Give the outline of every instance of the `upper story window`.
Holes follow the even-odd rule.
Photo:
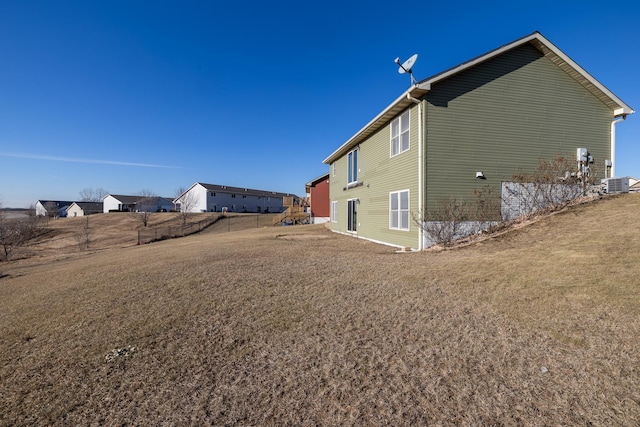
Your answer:
[[[348,153],[348,183],[353,183],[357,182],[358,178],[358,155],[359,149],[357,148],[352,151]]]
[[[332,165],[332,176],[336,176],[336,162],[333,162]]]
[[[410,116],[409,109],[391,122],[391,156],[397,155],[405,151],[409,150],[410,146],[409,139],[409,122]]]

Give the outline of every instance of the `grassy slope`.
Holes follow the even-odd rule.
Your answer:
[[[48,262],[14,263],[2,268],[10,276],[0,279],[0,425],[49,424],[86,425],[157,424],[330,425],[458,425],[640,425],[640,349],[640,293],[636,257],[640,250],[639,195],[626,195],[571,209],[514,232],[475,245],[451,251],[397,254],[390,248],[328,232],[321,226],[263,228],[237,233],[211,234],[76,255]],[[106,360],[112,349],[129,349],[113,361]]]

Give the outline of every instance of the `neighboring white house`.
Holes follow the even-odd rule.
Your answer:
[[[109,194],[103,198],[103,213],[114,212],[138,212],[142,211],[153,212],[167,212],[173,209],[174,206],[172,200],[167,198],[156,196],[151,198],[135,195],[115,195]]]
[[[68,201],[44,200],[38,200],[35,206],[36,216],[46,216],[65,217],[67,213],[66,209],[74,202]],[[54,210],[56,213],[52,214]]]
[[[103,202],[74,202],[66,209],[67,213],[67,217],[79,217],[103,212]]]
[[[285,211],[284,197],[299,198],[293,194],[220,185],[196,182],[184,192],[172,201],[176,206],[189,212],[225,212],[279,213]]]

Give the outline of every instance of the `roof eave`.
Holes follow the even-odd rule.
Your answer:
[[[466,62],[426,79],[411,87],[371,121],[323,161],[324,164],[329,164],[345,154],[354,147],[377,131],[400,112],[414,102],[408,97],[420,98],[430,90],[432,85],[502,54],[516,47],[530,43],[540,51],[547,58],[573,78],[612,110],[614,117],[624,117],[635,112],[632,108],[615,95],[541,34],[537,31]]]
[[[324,164],[330,164],[338,158],[345,154],[360,143],[376,132],[394,117],[410,106],[415,104],[412,98],[419,99],[425,95],[430,89],[430,84],[426,82],[414,84],[373,119],[323,161]]]

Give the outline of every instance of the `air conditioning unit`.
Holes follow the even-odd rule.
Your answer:
[[[621,178],[612,178],[602,179],[601,181],[603,188],[604,193],[629,193],[629,177],[623,177]]]

